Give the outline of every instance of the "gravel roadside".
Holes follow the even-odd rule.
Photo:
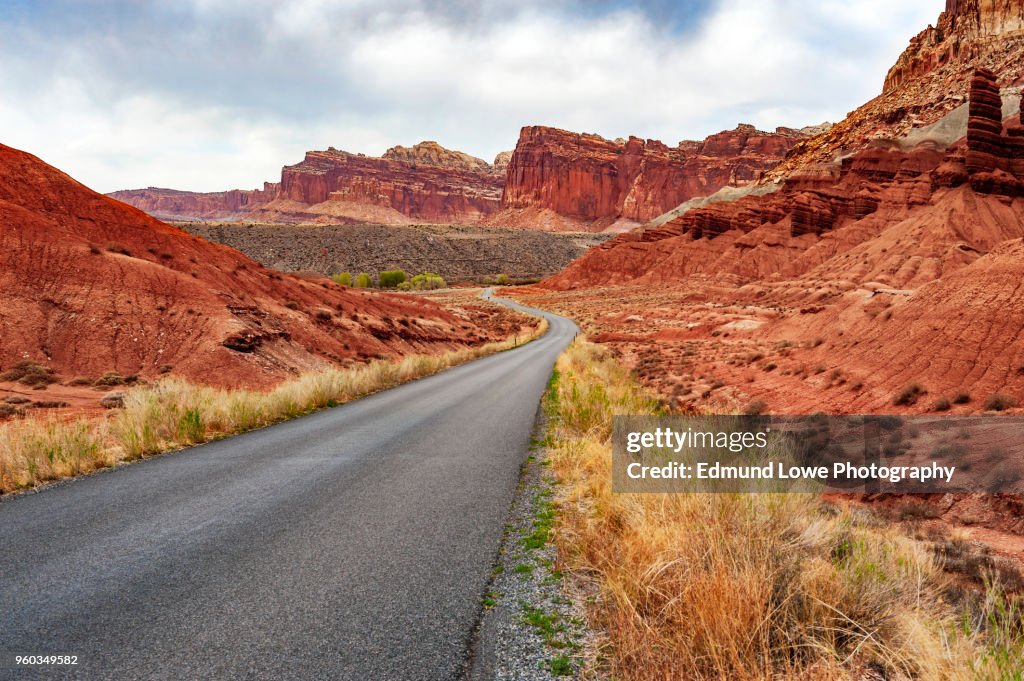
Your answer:
[[[465,681],[551,681],[583,678],[584,661],[594,636],[586,627],[581,599],[572,596],[556,566],[556,554],[552,533],[556,512],[552,502],[555,484],[548,470],[543,442],[535,438],[530,455],[523,468],[494,570],[492,582],[483,603],[483,611]],[[546,427],[546,418],[542,410],[535,433],[544,434]]]

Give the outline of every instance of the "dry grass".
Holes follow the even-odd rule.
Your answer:
[[[613,494],[611,490],[611,415],[616,414],[654,414],[658,409],[617,362],[607,359],[595,345],[578,342],[559,359],[555,395],[550,400],[551,425],[549,458],[559,483],[557,542],[562,563],[569,573],[583,580],[594,597],[589,618],[602,637],[604,663],[613,678],[630,681],[676,679],[900,679],[1017,679],[1023,663],[1020,610],[993,589],[972,614],[962,613],[946,602],[947,580],[937,559],[920,543],[867,515],[824,505],[817,496],[806,494]]]
[[[541,320],[528,336],[435,355],[409,355],[397,361],[383,359],[357,368],[328,370],[309,374],[285,382],[270,391],[228,390],[196,385],[179,378],[165,378],[152,385],[126,391],[125,407],[107,418],[63,420],[55,418],[18,420],[0,426],[0,492],[6,493],[172,449],[269,425],[326,407],[333,406],[434,373],[459,364],[520,345],[546,333],[547,321]]]

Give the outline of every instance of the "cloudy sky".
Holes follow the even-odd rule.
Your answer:
[[[498,151],[513,148],[522,125],[543,124],[613,137],[636,135],[674,144],[749,122],[766,129],[834,121],[879,92],[886,71],[913,35],[937,18],[943,0],[653,0],[493,0],[489,2],[422,0],[187,0],[152,2],[137,0],[0,0],[0,142],[30,151],[100,191],[155,186],[203,191],[256,187],[279,176],[280,166],[300,161],[305,150],[334,147],[378,156],[390,146],[428,139],[491,160]]]

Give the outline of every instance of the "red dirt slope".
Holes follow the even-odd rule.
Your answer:
[[[65,381],[77,376],[94,378],[108,371],[152,377],[170,370],[198,382],[227,386],[268,386],[292,374],[334,363],[472,344],[487,340],[487,334],[453,313],[421,298],[354,291],[323,281],[308,281],[271,271],[228,247],[212,244],[163,223],[134,208],[94,192],[30,154],[0,145],[0,344],[0,367],[6,369],[25,359],[53,368]]]

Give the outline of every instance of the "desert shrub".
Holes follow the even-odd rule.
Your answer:
[[[116,253],[124,255],[129,256],[131,255],[130,251],[123,245],[117,242],[112,242],[107,245],[106,251]]]
[[[33,402],[29,405],[31,408],[42,409],[47,409],[64,408],[70,406],[68,402],[60,400],[42,400]]]
[[[444,279],[439,275],[432,273],[422,273],[416,275],[399,287],[401,290],[429,290],[443,288],[447,285]]]
[[[966,392],[959,392],[953,399],[953,404],[965,404],[970,402],[971,398],[970,394]]]
[[[0,419],[6,418],[22,414],[23,410],[15,405],[6,403],[0,403]]]
[[[1014,397],[1001,393],[996,393],[989,397],[984,406],[985,410],[994,411],[1003,411],[1018,406],[1018,402]]]
[[[354,286],[358,288],[369,288],[372,284],[370,276],[368,273],[362,272],[364,273],[359,273],[355,279]]]
[[[764,400],[755,400],[750,403],[745,410],[746,415],[754,416],[763,414],[766,410],[768,405]]]
[[[951,404],[950,400],[946,396],[942,396],[935,401],[932,406],[932,411],[946,411],[951,408]]]
[[[43,387],[57,381],[54,370],[31,361],[20,361],[7,371],[0,375],[0,380],[17,382],[23,385],[34,387]]]
[[[906,386],[893,397],[893,404],[896,406],[908,406],[916,404],[921,395],[925,393],[924,387],[916,383],[911,383]]]
[[[402,269],[398,269],[394,270],[389,270],[381,271],[378,276],[378,285],[382,288],[396,288],[407,279],[407,275]]]
[[[507,285],[509,282],[509,278],[507,274],[501,273],[496,276],[494,282],[497,285]]]
[[[333,275],[331,278],[337,284],[349,287],[352,286],[352,277],[351,273],[344,272]]]
[[[126,382],[123,376],[121,376],[117,371],[108,371],[92,384],[98,387],[109,387],[122,385]]]

